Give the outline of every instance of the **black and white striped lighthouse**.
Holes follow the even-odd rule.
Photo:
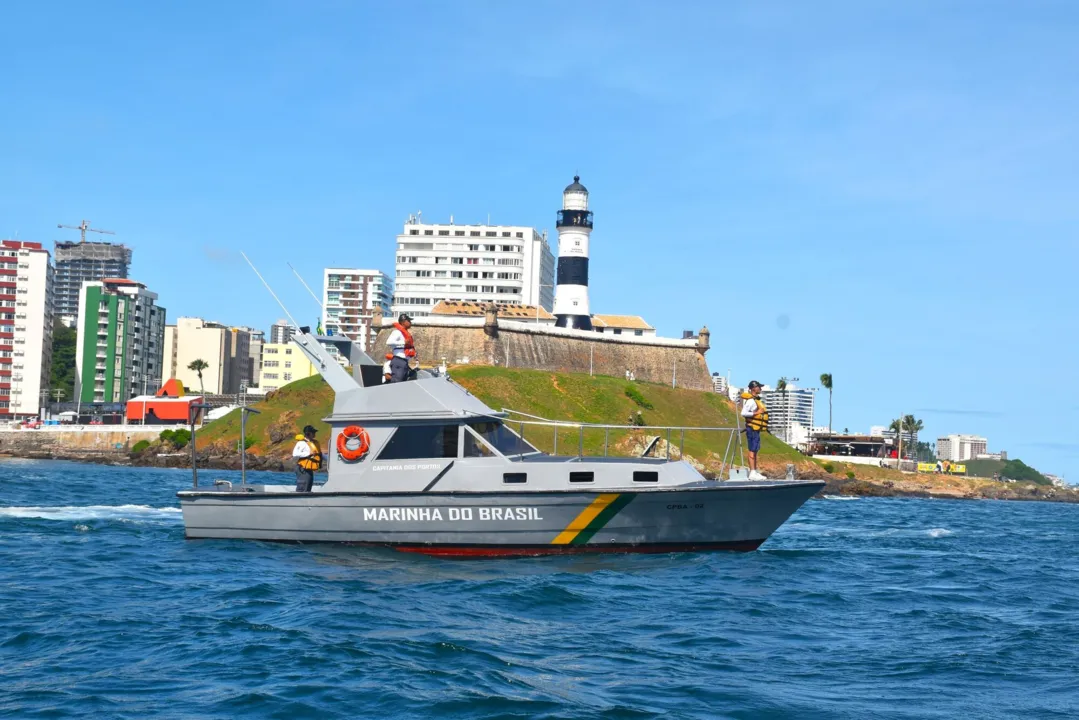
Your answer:
[[[563,195],[563,208],[558,213],[556,226],[559,234],[557,273],[554,306],[557,327],[592,330],[588,296],[588,271],[590,234],[593,227],[593,215],[588,209],[588,191],[579,181],[579,176],[575,176],[573,183],[565,188]]]

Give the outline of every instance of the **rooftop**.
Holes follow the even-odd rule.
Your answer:
[[[580,183],[580,177],[576,174],[573,179],[573,183],[565,188],[564,192],[582,192],[587,194],[587,188]]]
[[[485,315],[487,304],[478,302],[447,300],[441,300],[433,306],[430,314],[444,316],[452,316],[481,317]],[[544,308],[531,305],[522,305],[500,303],[496,305],[498,317],[510,319],[516,318],[536,320],[537,315],[542,320],[553,320],[554,316]]]
[[[591,316],[594,327],[607,328],[637,329],[648,330],[654,330],[654,328],[650,325],[640,316],[620,315],[601,315],[597,314]]]

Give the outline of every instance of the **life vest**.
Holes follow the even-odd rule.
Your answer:
[[[750,417],[744,418],[747,429],[751,429],[757,431],[764,431],[768,429],[768,425],[769,417],[763,400],[759,397],[754,398],[750,392],[742,392],[741,397],[743,407],[746,400],[753,399],[757,403],[760,414]]]
[[[404,352],[405,356],[409,358],[416,357],[416,352],[412,336],[408,330],[399,323],[394,323],[393,327],[403,334],[405,341]]]
[[[303,441],[308,444],[311,454],[307,457],[298,459],[297,463],[303,470],[318,471],[322,466],[322,453],[321,448],[317,440],[308,440],[302,435],[298,435],[297,440]]]

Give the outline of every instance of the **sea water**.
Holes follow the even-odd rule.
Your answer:
[[[0,463],[0,715],[18,717],[260,717],[604,718],[691,717],[904,718],[1077,717],[1079,704],[1079,506],[1020,502],[827,498],[809,502],[757,552],[453,561],[373,549],[235,541],[186,541],[174,492],[190,484],[188,472],[10,460]],[[287,482],[285,476],[260,473],[256,481]],[[238,479],[235,473],[204,471],[203,477]]]

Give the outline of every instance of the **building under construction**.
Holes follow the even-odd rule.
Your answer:
[[[67,327],[73,327],[78,316],[79,293],[83,283],[89,281],[98,281],[108,278],[128,278],[133,251],[124,245],[105,242],[66,242],[56,241],[54,258],[56,271],[54,280],[53,312]]]

